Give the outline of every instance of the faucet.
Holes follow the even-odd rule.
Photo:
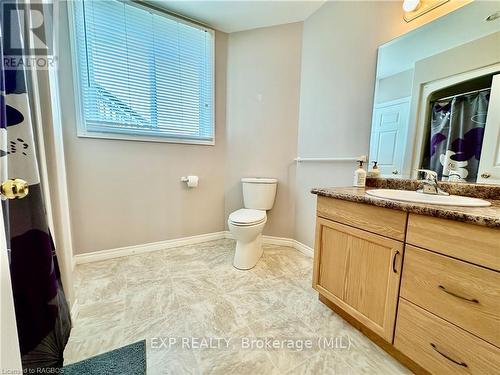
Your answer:
[[[437,178],[437,174],[435,171],[424,169],[418,169],[418,172],[424,173],[424,179],[419,181],[422,183],[422,187],[416,191],[419,193],[437,195],[448,195],[450,194],[442,190],[438,187]]]

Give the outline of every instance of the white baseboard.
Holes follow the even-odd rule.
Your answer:
[[[314,253],[313,249],[306,245],[294,239],[290,238],[278,237],[263,235],[263,243],[266,244],[281,246],[286,246],[291,247],[305,255],[309,257],[313,257]]]
[[[94,262],[127,256],[137,254],[167,249],[182,246],[196,244],[225,238],[229,239],[233,238],[229,231],[224,231],[200,235],[156,242],[139,245],[128,246],[124,247],[81,254],[75,255],[73,259],[74,265]],[[291,247],[309,257],[313,256],[313,249],[293,239],[289,238],[271,236],[263,235],[263,243],[266,244]]]
[[[264,244],[292,247],[306,256],[313,257],[315,251],[310,247],[294,239],[290,238],[263,235],[262,238]],[[226,238],[233,239],[233,237],[229,231],[226,231]]]
[[[296,240],[293,240],[294,244],[294,246],[293,247],[298,251],[307,256],[311,258],[314,256],[314,249]]]
[[[215,232],[213,233],[205,234],[187,237],[144,244],[99,251],[75,255],[74,258],[75,264],[81,264],[99,261],[126,256],[136,254],[144,253],[182,246],[200,243],[225,238],[225,232]]]
[[[264,244],[274,245],[279,246],[283,246],[294,247],[294,240],[289,238],[281,237],[277,237],[273,236],[263,235],[262,238]]]

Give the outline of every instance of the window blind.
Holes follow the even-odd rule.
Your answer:
[[[84,127],[85,133],[109,133],[199,141],[210,143],[214,141],[213,98],[213,31],[186,22],[131,3],[115,0],[87,0],[74,3],[75,11],[76,46]]]

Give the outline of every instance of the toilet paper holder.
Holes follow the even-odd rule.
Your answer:
[[[198,176],[182,176],[181,178],[181,182],[185,182],[189,188],[193,188],[198,186],[198,182],[199,180]]]

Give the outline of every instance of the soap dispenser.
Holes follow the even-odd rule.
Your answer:
[[[373,165],[371,171],[369,171],[368,176],[368,177],[375,178],[379,178],[380,176],[380,170],[377,164],[378,163],[377,161],[373,161]]]
[[[354,172],[354,179],[353,186],[358,187],[364,187],[366,182],[366,177],[367,173],[365,169],[363,167],[363,160],[358,160],[359,164],[359,168]]]

